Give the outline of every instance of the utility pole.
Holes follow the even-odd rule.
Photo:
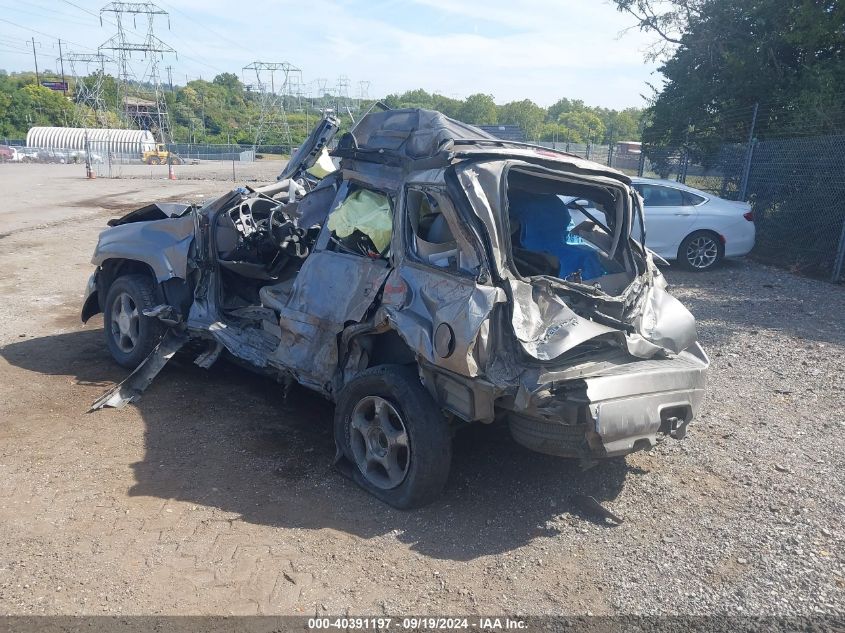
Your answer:
[[[36,50],[36,42],[32,36],[31,40],[31,44],[33,52],[34,61],[35,69],[37,83],[40,87],[40,76],[38,68]],[[40,42],[38,42],[38,43],[40,47]]]
[[[62,82],[64,87],[63,91],[66,97],[67,93],[67,84],[64,69],[64,62],[62,50],[62,45],[61,39],[58,39],[58,45],[60,57],[59,57],[61,69]]]
[[[173,92],[172,71],[172,66],[168,65],[166,68],[168,76],[168,79],[169,89],[171,93]]]

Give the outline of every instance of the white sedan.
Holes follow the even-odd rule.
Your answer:
[[[681,267],[695,271],[711,270],[724,258],[743,256],[750,252],[755,242],[755,229],[752,209],[749,203],[729,201],[673,181],[632,178],[633,186],[643,198],[645,215],[646,246],[664,259],[676,261]]]

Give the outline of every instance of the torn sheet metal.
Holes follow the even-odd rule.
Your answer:
[[[640,335],[650,343],[660,348],[665,349],[677,354],[690,347],[697,339],[697,334],[694,317],[677,299],[669,294],[662,285],[655,285],[647,291],[640,315],[635,324]]]
[[[229,323],[218,321],[210,325],[208,330],[212,337],[226,348],[235,356],[259,368],[267,367],[270,354],[275,350],[278,344],[278,339],[259,327],[242,327]]]
[[[264,304],[280,313],[281,339],[270,363],[285,367],[321,390],[325,390],[336,370],[338,360],[337,337],[349,322],[360,322],[375,301],[390,271],[388,261],[332,252],[318,251],[308,257],[296,277],[292,287],[281,286],[278,293],[271,287],[263,292]]]
[[[141,262],[147,264],[153,271],[158,282],[162,282],[174,277],[187,278],[188,254],[194,238],[194,219],[191,213],[180,217],[142,222],[136,222],[119,225],[104,231],[100,234],[92,263],[99,266],[109,259],[121,259]]]
[[[143,222],[179,217],[185,214],[192,205],[183,203],[159,202],[142,207],[119,218],[109,220],[107,224],[111,227],[137,222]]]
[[[189,335],[170,329],[146,359],[125,379],[94,402],[88,410],[90,412],[107,407],[122,408],[127,404],[137,400],[176,352],[189,340]]]
[[[488,331],[483,328],[495,304],[506,301],[506,295],[499,287],[479,285],[467,278],[408,265],[393,272],[385,285],[382,308],[399,334],[414,351],[433,364],[466,376],[477,376],[480,370],[476,358],[476,346],[486,346],[488,337],[479,335]],[[438,344],[438,329],[441,337],[452,339]]]
[[[508,280],[512,299],[512,322],[515,334],[523,350],[537,360],[552,360],[584,342],[605,334],[616,334],[618,330],[583,318],[575,313],[556,292],[540,284],[529,284],[516,280]]]
[[[201,368],[208,369],[217,361],[225,347],[219,341],[215,341],[207,350],[199,355],[194,361],[195,364]]]
[[[496,183],[500,179],[505,164],[501,162],[490,165],[475,165],[456,169],[456,173],[466,195],[474,211],[484,224],[489,234],[492,257],[496,267],[501,271],[505,266],[505,257],[502,246],[504,237],[501,233],[501,224],[497,218],[499,211],[497,198],[486,195],[485,186],[496,192]],[[485,184],[481,183],[483,177]]]

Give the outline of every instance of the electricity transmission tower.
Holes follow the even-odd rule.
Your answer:
[[[301,70],[286,62],[266,62],[256,61],[242,68],[246,85],[246,71],[253,71],[255,78],[255,83],[249,86],[257,92],[259,109],[258,120],[255,126],[254,150],[258,151],[258,147],[265,138],[270,130],[278,129],[284,142],[292,146],[292,138],[285,108],[286,97],[290,97],[290,82],[291,74],[298,74],[301,82]]]
[[[340,75],[337,79],[337,84],[335,93],[336,111],[339,117],[341,112],[348,111],[350,108],[350,98],[349,91],[350,79],[345,75]]]
[[[358,94],[359,110],[362,106],[364,101],[369,99],[368,93],[369,91],[370,81],[362,80],[358,82],[359,90]]]
[[[105,64],[114,62],[100,53],[82,53],[68,52],[63,59],[68,62],[71,76],[74,78],[75,92],[73,96],[75,105],[74,120],[74,125],[78,127],[108,127],[107,120],[107,110],[103,93],[103,87],[105,72]]]
[[[318,78],[314,81],[316,88],[316,97],[315,106],[322,112],[328,107],[326,99],[327,91],[327,86],[328,80],[324,78]]]
[[[159,66],[165,54],[176,54],[175,50],[155,35],[154,20],[156,16],[165,16],[170,28],[169,13],[151,2],[110,2],[99,11],[102,24],[104,14],[113,14],[117,33],[99,47],[100,51],[112,51],[116,58],[119,78],[118,105],[126,120],[143,129],[149,129],[158,135],[163,143],[170,140],[170,126],[165,97],[159,70]],[[139,73],[133,72],[132,53],[143,55],[145,68]],[[140,17],[146,21],[146,33],[134,31]],[[133,29],[128,28],[127,23],[131,18]]]
[[[302,112],[302,103],[303,93],[305,89],[303,81],[302,71],[297,68],[293,68],[289,71],[286,92],[286,100],[285,107],[286,111],[291,111]]]

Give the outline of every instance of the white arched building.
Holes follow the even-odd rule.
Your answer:
[[[86,146],[86,137],[90,149],[99,152],[109,152],[113,154],[133,154],[139,157],[144,151],[155,150],[155,139],[152,132],[140,130],[55,127],[33,127],[27,132],[26,145],[30,147],[52,149],[85,150]]]

